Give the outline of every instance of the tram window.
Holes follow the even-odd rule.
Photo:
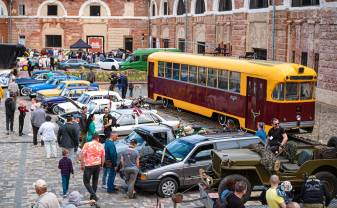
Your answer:
[[[189,82],[192,83],[197,83],[197,67],[195,66],[189,66]]]
[[[299,98],[299,84],[297,83],[286,83],[286,97],[285,95],[286,100],[298,100]]]
[[[240,93],[240,73],[236,72],[229,72],[229,91],[236,92],[236,93]]]
[[[173,66],[173,79],[175,80],[179,80],[179,76],[180,64],[174,63]]]
[[[201,85],[206,86],[206,68],[204,67],[198,67],[198,84]]]
[[[182,64],[181,67],[181,81],[183,81],[187,82],[188,80],[188,65],[184,64]]]
[[[211,87],[215,87],[216,89],[217,85],[217,69],[214,69],[208,68],[208,75],[207,86]]]
[[[284,100],[284,83],[281,83],[277,85],[274,90],[272,96],[274,100]]]
[[[226,90],[228,90],[228,71],[224,70],[219,70],[218,75],[218,88]]]
[[[160,77],[164,77],[165,67],[165,63],[163,62],[158,62],[158,76]]]
[[[165,78],[170,79],[172,78],[172,63],[167,63],[166,61],[165,66]]]
[[[313,98],[313,83],[301,83],[300,86],[300,100],[309,100]]]

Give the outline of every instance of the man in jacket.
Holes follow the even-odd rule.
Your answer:
[[[39,103],[36,104],[36,108],[33,112],[32,110],[31,119],[31,120],[33,132],[33,144],[36,146],[38,144],[37,139],[37,135],[40,127],[45,121],[46,114],[45,111],[41,108],[41,104]],[[44,146],[44,142],[45,141],[41,140],[41,146]]]
[[[112,193],[116,192],[116,190],[114,186],[115,176],[116,176],[117,158],[117,152],[116,147],[114,143],[118,138],[118,136],[116,132],[112,132],[110,133],[110,137],[105,143],[105,167],[107,170],[108,181],[107,182],[107,191],[108,193]]]
[[[126,95],[128,87],[128,79],[126,74],[121,74],[120,81],[121,88],[122,92],[122,98],[125,99],[126,97]]]
[[[6,125],[7,135],[9,135],[9,129],[10,129],[12,133],[13,131],[14,114],[15,113],[16,105],[16,104],[13,98],[11,97],[10,97],[5,100],[5,104],[6,120]]]
[[[83,147],[85,142],[86,142],[87,132],[87,108],[88,107],[84,106],[82,108],[80,120],[79,124],[80,126],[81,134],[80,132],[81,138],[81,147]]]
[[[59,129],[57,139],[59,146],[69,151],[69,157],[74,163],[75,156],[75,152],[77,152],[77,149],[79,145],[79,131],[78,127],[73,124],[73,119],[72,117],[68,117],[66,123]]]
[[[89,83],[94,83],[96,81],[96,77],[95,73],[94,73],[92,68],[90,68],[90,71],[87,76],[87,81],[91,82]]]
[[[56,138],[55,132],[56,128],[55,124],[52,121],[51,123],[51,118],[48,114],[46,117],[46,122],[43,123],[40,127],[38,133],[42,137],[41,140],[44,141],[46,153],[46,157],[50,159],[51,155],[56,158],[57,157]]]
[[[16,100],[16,99],[19,93],[19,87],[15,80],[17,79],[14,77],[13,77],[11,82],[10,82],[8,86],[8,90],[10,94],[11,98],[12,96],[15,102]]]
[[[303,208],[321,208],[328,207],[331,201],[331,197],[329,192],[327,191],[325,186],[313,175],[314,176],[309,176],[302,188],[300,197],[303,202]]]

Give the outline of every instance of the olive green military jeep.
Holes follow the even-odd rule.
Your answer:
[[[281,181],[290,181],[295,191],[295,198],[300,192],[301,188],[307,176],[314,175],[324,184],[329,192],[335,197],[337,193],[337,160],[336,149],[314,143],[309,141],[298,139],[289,143],[295,146],[295,153],[291,155],[286,152],[277,156],[266,150],[262,144],[255,146],[250,146],[249,148],[220,150],[212,152],[212,176],[218,188],[219,195],[225,189],[229,179],[242,180],[248,184],[248,189],[244,201],[250,199],[251,191],[259,187],[264,187],[269,185],[269,179],[271,175],[275,174],[279,176]],[[326,152],[332,153],[327,156]]]

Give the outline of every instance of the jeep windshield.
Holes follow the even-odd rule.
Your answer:
[[[144,142],[144,140],[141,135],[140,135],[136,132],[134,131],[122,140],[124,142],[122,143],[129,144],[131,140],[136,140],[137,142],[137,146],[142,145]]]
[[[78,102],[82,104],[87,104],[90,100],[90,96],[87,94],[83,94],[77,99],[77,103]]]
[[[176,158],[172,158],[169,154],[165,154],[169,157],[178,161],[181,161],[185,159],[185,158],[191,151],[194,147],[195,145],[184,140],[180,139],[177,139],[173,141],[166,146],[167,150]],[[162,153],[162,149],[158,152]]]

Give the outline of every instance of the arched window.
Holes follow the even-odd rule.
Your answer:
[[[152,6],[151,11],[151,16],[156,16],[156,7],[155,3],[152,3],[152,4],[151,8]]]
[[[168,2],[167,0],[164,0],[161,5],[162,9],[161,7],[161,12],[162,14],[160,15],[169,15],[169,11]]]
[[[231,11],[232,9],[232,0],[219,0],[218,11]]]
[[[0,1],[0,16],[7,16],[8,14],[8,13],[5,3],[1,0]]]
[[[250,4],[249,8],[252,9],[267,8],[268,6],[268,0],[250,0]]]
[[[205,12],[205,4],[204,0],[196,0],[195,9],[195,14],[201,14]]]
[[[186,10],[185,12],[185,7],[184,0],[179,0],[178,2],[177,11],[177,15],[181,15],[185,14]]]

